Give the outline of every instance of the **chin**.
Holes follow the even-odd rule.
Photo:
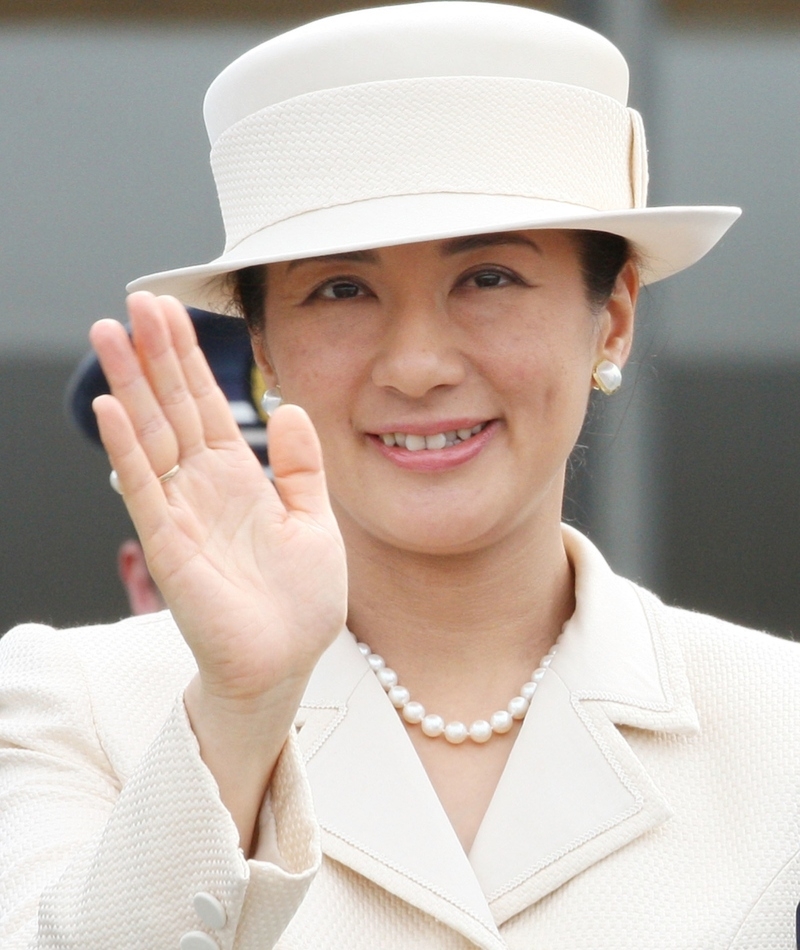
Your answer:
[[[491,545],[506,533],[496,519],[474,517],[454,516],[440,510],[429,518],[418,512],[412,517],[407,516],[395,522],[375,527],[374,534],[393,547],[413,553],[435,556],[454,556],[472,553]]]
[[[436,489],[422,492],[402,493],[385,492],[380,500],[373,497],[366,505],[364,495],[357,499],[350,495],[348,504],[343,504],[343,499],[333,500],[335,513],[346,539],[359,535],[396,549],[412,553],[435,556],[460,555],[473,553],[492,546],[517,530],[529,506],[509,492],[504,495],[495,490],[488,492],[483,484],[478,490],[466,491]]]

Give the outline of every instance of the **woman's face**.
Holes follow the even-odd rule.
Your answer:
[[[269,385],[280,384],[284,400],[304,406],[314,423],[322,444],[328,484],[337,517],[347,540],[369,539],[411,551],[446,554],[468,552],[499,541],[538,518],[559,519],[565,465],[582,425],[596,361],[607,357],[621,364],[628,354],[637,281],[633,266],[626,267],[606,310],[593,315],[587,302],[576,245],[568,232],[539,230],[443,240],[269,265],[265,331],[256,344],[256,356]]]

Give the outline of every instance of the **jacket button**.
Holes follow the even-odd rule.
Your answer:
[[[194,896],[193,904],[196,912],[202,921],[211,928],[219,930],[223,928],[227,921],[227,915],[224,907],[218,899],[208,892],[199,892]]]
[[[220,950],[220,947],[214,939],[206,933],[199,931],[192,931],[183,935],[180,941],[180,950]]]

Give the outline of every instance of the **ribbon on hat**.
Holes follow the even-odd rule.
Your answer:
[[[359,84],[309,93],[262,109],[235,123],[216,140],[211,156],[227,236],[226,253],[260,230],[306,212],[369,199],[409,194],[450,193],[505,195],[551,200],[603,212],[646,206],[647,165],[643,126],[638,114],[613,98],[582,87],[538,80],[477,76],[392,80]]]

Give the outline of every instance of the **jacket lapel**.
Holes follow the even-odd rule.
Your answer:
[[[299,741],[307,761],[307,769],[325,853],[450,926],[481,947],[496,950],[504,947],[481,887],[397,714],[348,632],[344,631],[323,657],[312,678],[303,701]]]
[[[578,874],[670,817],[671,808],[640,763],[617,726],[626,725],[657,731],[695,733],[699,728],[680,654],[673,652],[648,614],[647,594],[613,574],[596,549],[578,533],[565,528],[564,540],[576,575],[576,611],[563,632],[553,664],[539,687],[469,856],[498,925]]]
[[[322,658],[309,685],[300,714],[300,737],[326,854],[435,917],[487,950],[501,950],[499,925],[585,869],[667,819],[671,810],[616,726],[686,733],[697,732],[697,721],[681,659],[648,615],[648,595],[614,575],[591,543],[567,527],[563,538],[576,576],[576,611],[563,633],[554,663],[540,685],[470,853],[467,858],[398,716],[348,632],[344,631]]]

